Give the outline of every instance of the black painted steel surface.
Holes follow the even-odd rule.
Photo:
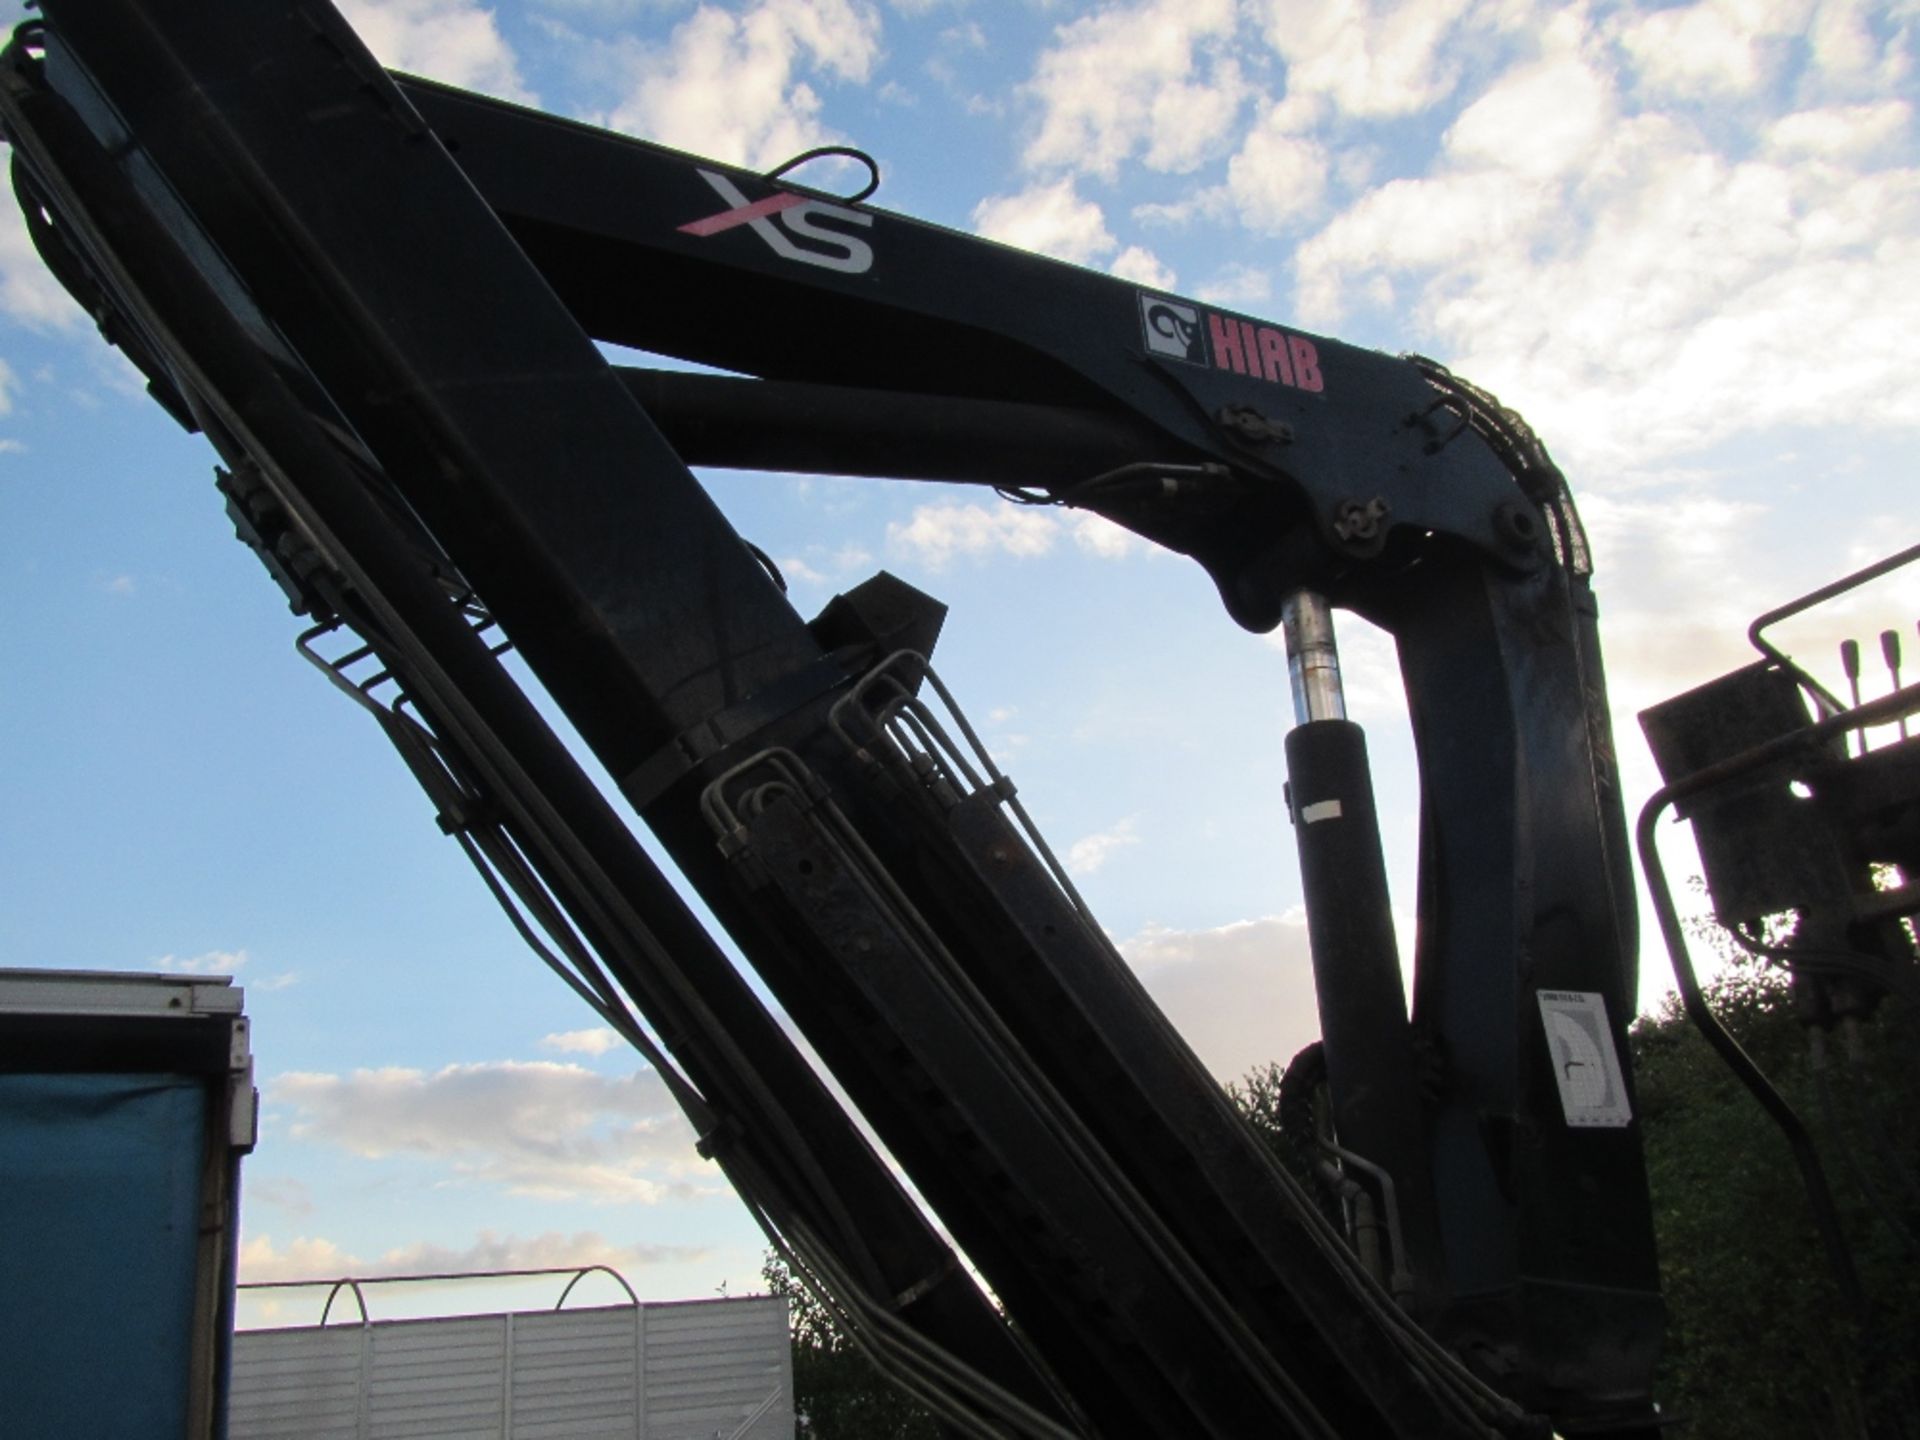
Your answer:
[[[663,351],[788,384],[739,401],[740,445],[769,465],[838,445],[866,469],[949,474],[951,455],[917,466],[910,432],[864,447],[829,387],[864,387],[974,437],[983,481],[1033,484],[1197,558],[1241,625],[1270,629],[1287,592],[1310,584],[1398,637],[1424,775],[1421,934],[1411,1027],[1439,1062],[1432,1092],[1396,1099],[1425,1131],[1432,1169],[1403,1183],[1431,1325],[1481,1376],[1561,1425],[1644,1427],[1660,1310],[1630,1077],[1587,1109],[1565,1082],[1563,1020],[1623,1063],[1634,994],[1632,900],[1587,577],[1565,495],[1516,458],[1515,427],[1425,367],[1232,314],[559,120],[383,73],[330,8],[291,0],[47,0],[47,21],[10,50],[1,103],[37,240],[179,415],[202,428],[260,501],[252,532],[301,603],[365,634],[438,738],[422,774],[478,802],[442,824],[506,834],[663,1039],[711,1150],[769,1225],[832,1259],[887,1334],[887,1314],[1029,1405],[1034,1421],[1119,1435],[1453,1435],[1527,1426],[1432,1351],[1363,1276],[1006,816],[1012,792],[961,763],[910,764],[939,604],[883,576],[804,623],[713,506],[643,404],[682,426],[724,427],[731,391],[622,378],[592,339]],[[1025,1366],[987,1302],[475,635],[448,593],[477,595],[683,869],[992,1287],[1064,1395]],[[1047,462],[1027,480],[990,431],[1024,413]],[[1404,1062],[1369,1075],[1355,1058],[1335,1084],[1405,1086]]]

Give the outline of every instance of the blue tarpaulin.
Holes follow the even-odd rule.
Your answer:
[[[207,1094],[200,1080],[164,1075],[0,1074],[0,1433],[12,1440],[175,1440],[185,1434],[200,1187]]]

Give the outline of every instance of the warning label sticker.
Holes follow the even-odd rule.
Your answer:
[[[1567,1125],[1582,1128],[1620,1128],[1629,1124],[1632,1117],[1603,997],[1597,993],[1540,990],[1537,997]]]

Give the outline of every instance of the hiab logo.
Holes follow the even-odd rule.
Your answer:
[[[872,268],[875,253],[865,240],[819,222],[824,219],[851,226],[871,228],[873,215],[783,190],[752,202],[724,175],[703,168],[697,172],[731,208],[678,227],[680,232],[702,239],[746,224],[781,258],[849,274],[863,274]],[[808,242],[804,246],[791,237]]]
[[[1165,354],[1200,366],[1207,363],[1200,330],[1199,312],[1195,308],[1144,294],[1140,296],[1146,345],[1150,352]]]
[[[1317,394],[1326,388],[1316,346],[1308,338],[1246,320],[1201,310],[1196,307],[1143,293],[1139,294],[1144,342],[1147,351],[1206,368],[1216,368]]]

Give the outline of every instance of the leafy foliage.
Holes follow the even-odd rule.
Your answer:
[[[1712,1010],[1813,1130],[1871,1303],[1865,1331],[1849,1322],[1818,1238],[1798,1170],[1781,1133],[1687,1019],[1677,998],[1635,1026],[1631,1041],[1670,1326],[1658,1388],[1667,1409],[1690,1417],[1694,1440],[1863,1436],[1871,1407],[1882,1420],[1904,1408],[1900,1396],[1919,1378],[1920,1294],[1911,1252],[1872,1201],[1872,1193],[1911,1231],[1920,1219],[1914,1195],[1899,1193],[1898,1164],[1915,1170],[1917,1083],[1912,1016],[1889,1002],[1853,1035],[1826,1038],[1829,1094],[1846,1103],[1821,1104],[1808,1032],[1797,1022],[1791,988],[1779,971],[1733,956],[1707,994]],[[1899,1121],[1891,1135],[1864,1117],[1870,1110]]]
[[[1280,1154],[1291,1156],[1284,1143],[1281,1115],[1281,1087],[1286,1067],[1277,1062],[1268,1062],[1247,1072],[1241,1079],[1226,1085],[1227,1095],[1256,1131]]]
[[[1670,1327],[1656,1390],[1667,1412],[1689,1418],[1688,1440],[1852,1440],[1901,1434],[1920,1384],[1920,1266],[1902,1232],[1920,1235],[1920,1193],[1903,1189],[1920,1167],[1920,1054],[1912,1011],[1889,999],[1874,1020],[1826,1038],[1829,1104],[1822,1104],[1811,1061],[1812,1045],[1785,975],[1737,953],[1721,935],[1722,972],[1707,994],[1713,1012],[1795,1108],[1815,1136],[1869,1300],[1869,1323],[1863,1328],[1848,1321],[1814,1225],[1800,1175],[1782,1134],[1686,1017],[1677,996],[1630,1034]],[[1304,1179],[1296,1145],[1288,1142],[1280,1087],[1285,1067],[1268,1063],[1227,1088],[1245,1115]]]
[[[1290,1069],[1320,1075],[1319,1041],[1301,1051],[1287,1066],[1274,1061],[1256,1067],[1225,1087],[1228,1096],[1291,1177],[1325,1209],[1329,1219],[1339,1224],[1339,1203],[1312,1170],[1310,1134],[1318,1127],[1317,1107],[1323,1102],[1310,1088],[1288,1113],[1287,1079]],[[1319,1083],[1310,1078],[1309,1085]]]
[[[763,1261],[762,1276],[770,1293],[787,1297],[793,1346],[794,1389],[799,1433],[817,1440],[935,1440],[941,1433],[929,1411],[889,1384],[846,1335],[835,1315],[812,1295],[778,1256],[770,1252]]]

